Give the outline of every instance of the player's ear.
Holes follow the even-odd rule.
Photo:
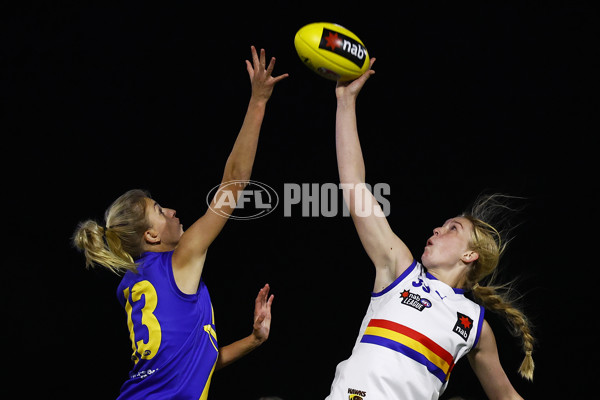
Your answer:
[[[152,228],[148,229],[144,233],[143,237],[145,242],[152,245],[157,244],[159,244],[161,240],[158,231],[157,231]]]
[[[479,254],[477,252],[470,250],[466,252],[461,256],[461,260],[465,263],[467,263],[467,264],[475,261],[479,258]]]

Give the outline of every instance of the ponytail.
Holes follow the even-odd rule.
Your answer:
[[[130,255],[122,251],[118,237],[111,237],[113,236],[108,229],[91,220],[88,220],[79,224],[74,236],[74,243],[76,247],[83,251],[86,261],[86,267],[89,268],[95,265],[100,265],[105,267],[116,273],[123,272],[131,270],[135,271],[136,267],[134,260]],[[117,251],[111,251],[110,241]]]
[[[151,196],[143,190],[134,189],[127,192],[118,198],[105,213],[105,227],[92,220],[88,220],[79,224],[73,236],[73,242],[76,248],[83,251],[86,261],[86,267],[90,268],[96,264],[107,268],[116,273],[131,271],[136,272],[137,266],[135,259],[143,253],[143,233],[150,227],[145,214],[147,200]]]

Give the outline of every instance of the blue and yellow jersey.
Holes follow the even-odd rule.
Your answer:
[[[118,300],[125,309],[132,347],[132,358],[134,365],[129,378],[122,386],[119,399],[207,399],[208,390],[218,355],[218,347],[214,321],[214,315],[208,290],[202,280],[196,294],[191,295],[185,294],[178,289],[173,276],[172,251],[160,253],[146,252],[139,260],[138,273],[127,272],[118,287],[117,292]]]

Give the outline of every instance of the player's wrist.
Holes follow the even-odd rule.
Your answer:
[[[342,110],[351,110],[355,109],[356,101],[356,96],[350,95],[342,95],[337,97],[337,107]]]
[[[253,332],[250,336],[251,345],[254,347],[257,347],[263,344],[268,338],[268,336],[265,337],[265,336],[260,335],[255,332]]]
[[[253,107],[261,108],[264,110],[269,99],[270,98],[259,95],[255,95],[253,94],[250,99],[250,106]]]

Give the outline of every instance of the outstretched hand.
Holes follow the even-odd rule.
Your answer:
[[[338,100],[342,99],[346,99],[350,98],[355,99],[362,88],[366,82],[375,72],[371,68],[376,59],[371,57],[369,68],[366,72],[356,79],[348,81],[338,81],[336,87],[336,96]]]
[[[290,75],[286,73],[273,78],[272,74],[275,64],[275,57],[271,58],[268,66],[266,66],[266,57],[264,48],[260,50],[260,56],[258,55],[255,47],[251,45],[252,62],[246,60],[246,66],[251,81],[252,89],[252,96],[258,99],[266,101],[270,98],[275,84],[289,76]]]
[[[254,337],[261,343],[267,340],[270,331],[271,319],[271,308],[274,297],[274,295],[269,296],[270,285],[266,284],[259,292],[255,301],[253,332]]]

